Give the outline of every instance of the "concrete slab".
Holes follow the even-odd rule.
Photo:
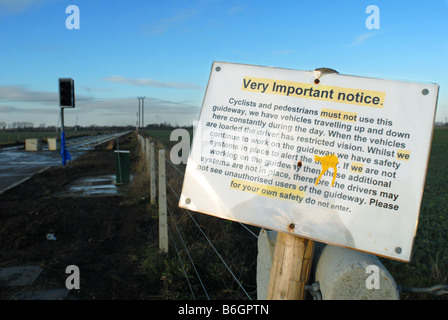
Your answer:
[[[399,300],[399,293],[394,278],[375,255],[335,246],[327,245],[322,252],[316,267],[315,279],[320,285],[320,289],[323,300]]]
[[[33,138],[31,139],[26,139],[25,142],[25,150],[28,151],[38,151],[42,150],[42,143],[40,139]]]
[[[328,245],[316,242],[316,245],[313,262],[314,276],[314,282],[320,284],[320,289],[322,300],[399,300],[399,293],[395,282],[392,276],[375,255],[365,253],[345,248]],[[277,232],[261,229],[258,239],[257,274],[257,299],[260,300],[266,299],[270,276],[270,272],[273,261]],[[370,271],[366,271],[373,267],[377,273],[378,287],[373,288],[369,285],[372,281],[368,278],[373,273]]]
[[[54,290],[38,291],[30,291],[18,293],[14,294],[10,299],[11,300],[65,300],[70,292],[70,290],[66,289],[52,289]]]
[[[39,277],[43,270],[43,268],[36,266],[18,266],[14,267],[8,267],[0,269],[0,283],[5,286],[13,287],[18,286],[24,286],[33,284],[35,280]]]
[[[83,177],[74,181],[68,185],[54,196],[58,197],[95,197],[121,195],[125,195],[129,190],[132,184],[116,184],[115,181],[116,177],[114,173],[113,175],[103,175],[91,177]],[[132,182],[132,176],[131,179]]]
[[[56,151],[60,150],[60,146],[61,142],[60,139],[54,138],[47,138],[47,143],[49,152],[50,151]]]

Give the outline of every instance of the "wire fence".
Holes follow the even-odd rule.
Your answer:
[[[201,273],[190,251],[194,245],[189,244],[186,236],[181,227],[180,216],[174,212],[173,208],[177,207],[175,203],[171,199],[177,202],[180,200],[180,192],[170,181],[176,180],[181,182],[184,177],[184,172],[175,165],[165,156],[165,161],[172,170],[178,175],[169,179],[165,176],[167,191],[171,194],[171,198],[167,195],[167,208],[169,219],[169,226],[168,230],[170,245],[174,250],[180,264],[180,267],[184,276],[192,297],[195,301],[199,296],[194,290],[194,286],[192,283],[192,275],[187,273],[188,268],[187,264],[190,266],[194,277],[198,283],[203,295],[209,300],[212,299],[205,282],[204,277]],[[192,212],[186,209],[180,209],[190,220],[190,221],[196,228],[199,234],[205,241],[208,246],[210,252],[214,254],[244,295],[243,297],[249,300],[254,299],[239,278],[232,269],[230,265],[204,230],[201,225],[194,216]],[[258,237],[250,228],[240,222],[236,223],[241,226],[251,238],[257,239]],[[158,173],[159,168],[159,164],[155,160],[155,166]],[[155,174],[156,180],[159,180],[159,175]],[[185,256],[186,263],[183,258]]]
[[[206,276],[202,272],[204,268],[201,264],[205,261],[194,261],[198,258],[191,251],[196,248],[198,239],[193,239],[191,235],[186,233],[182,226],[185,225],[185,217],[187,217],[192,225],[197,229],[198,233],[208,246],[208,250],[216,256],[223,267],[239,289],[243,293],[242,297],[251,300],[254,298],[241,280],[241,272],[238,277],[231,265],[213,242],[217,239],[211,239],[207,232],[198,220],[190,210],[179,208],[177,204],[180,201],[181,185],[174,185],[173,181],[183,181],[185,174],[185,165],[176,165],[171,162],[168,157],[164,157],[166,163],[170,169],[170,179],[166,173],[164,176],[167,192],[168,230],[170,247],[173,248],[191,295],[194,300],[204,297],[209,300],[213,298],[206,282]],[[448,286],[440,284],[427,288],[418,288],[397,286],[399,293],[428,293],[434,296],[440,296],[448,293]],[[315,283],[306,286],[304,290],[308,290],[314,299],[319,300],[323,298],[320,292],[319,283]],[[232,222],[230,223],[238,225],[247,232],[247,236],[255,240],[259,237],[253,230],[244,224],[239,222]],[[156,170],[159,171],[159,164],[155,161]],[[159,176],[156,174],[156,181]]]

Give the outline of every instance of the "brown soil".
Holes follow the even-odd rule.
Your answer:
[[[0,287],[0,299],[8,299],[17,291],[64,289],[66,280],[69,275],[65,273],[66,267],[72,265],[79,266],[81,290],[71,290],[68,299],[146,299],[159,296],[160,290],[158,283],[149,283],[139,276],[139,256],[155,230],[157,221],[151,218],[147,210],[147,204],[141,201],[136,201],[132,191],[124,196],[117,196],[82,198],[58,198],[53,195],[70,182],[80,177],[115,173],[115,163],[114,152],[104,145],[71,162],[65,167],[54,167],[35,175],[24,183],[0,195],[0,267],[37,265],[45,269],[32,287],[13,288],[9,287]],[[131,172],[135,171],[138,158],[136,154],[137,144],[134,134],[120,140],[120,149],[131,150]],[[48,233],[54,233],[57,241],[50,241],[45,238]]]

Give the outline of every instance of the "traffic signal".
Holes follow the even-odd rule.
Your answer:
[[[60,107],[63,108],[74,108],[75,106],[74,80],[70,78],[59,78],[59,97]]]

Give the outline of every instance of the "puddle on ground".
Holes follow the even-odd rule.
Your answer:
[[[130,177],[131,182],[123,184],[116,184],[116,175],[114,174],[112,175],[105,175],[90,177],[83,177],[76,180],[71,183],[63,188],[64,189],[57,193],[53,196],[60,197],[93,197],[116,196],[124,195],[130,190],[131,184],[133,180],[133,176]]]

